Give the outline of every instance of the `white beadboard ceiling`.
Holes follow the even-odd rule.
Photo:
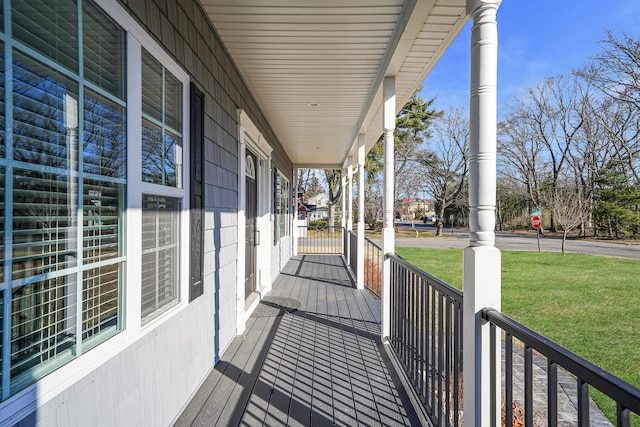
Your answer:
[[[206,12],[288,155],[297,167],[340,167],[345,165],[349,156],[355,156],[357,135],[364,132],[368,151],[382,133],[382,78],[396,75],[396,111],[400,110],[467,21],[466,0],[200,0]]]

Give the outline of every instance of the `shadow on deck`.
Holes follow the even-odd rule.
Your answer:
[[[275,281],[272,292],[260,304],[249,320],[244,335],[235,339],[178,420],[176,426],[192,426],[237,425],[246,426],[269,425],[313,426],[320,425],[420,425],[419,421],[399,380],[389,361],[380,341],[380,301],[372,298],[367,291],[355,290],[340,256],[303,255],[292,259]]]

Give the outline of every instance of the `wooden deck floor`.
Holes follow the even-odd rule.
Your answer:
[[[372,298],[368,292],[355,289],[339,256],[303,255],[291,260],[275,282],[272,293],[262,301],[250,319],[244,335],[235,339],[176,423],[180,426],[231,426],[288,425],[293,426],[420,425],[418,420],[379,340],[379,324],[380,302]]]

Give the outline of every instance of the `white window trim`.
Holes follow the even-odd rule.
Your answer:
[[[284,208],[285,212],[281,214],[285,216],[285,234],[282,236],[278,235],[277,243],[279,243],[286,238],[290,238],[292,234],[291,225],[291,213],[292,215],[291,208],[291,183],[290,179],[286,176],[284,172],[277,168],[274,169],[278,174],[281,180],[285,182],[287,187],[287,192],[285,200],[285,204]],[[274,220],[274,227],[279,227],[279,223],[276,217]],[[280,208],[279,201],[278,202],[278,208]],[[273,214],[277,215],[278,211]],[[280,232],[279,228],[277,232]]]
[[[142,194],[163,195],[181,199],[181,213],[179,223],[179,243],[181,248],[189,248],[190,224],[189,218],[190,205],[189,192],[190,179],[184,179],[184,175],[189,173],[190,146],[189,135],[189,79],[187,74],[146,33],[139,34],[139,28],[136,23],[137,32],[127,28],[127,56],[128,76],[127,85],[128,125],[127,218],[127,259],[125,297],[126,320],[125,328],[134,334],[142,329],[151,328],[187,305],[189,289],[189,250],[179,250],[178,296],[179,303],[142,325],[141,310],[141,285],[142,245],[140,230],[142,230]],[[146,50],[182,83],[182,114],[183,124],[182,141],[183,169],[182,188],[170,187],[142,181],[141,154],[142,126],[141,57],[142,47]]]

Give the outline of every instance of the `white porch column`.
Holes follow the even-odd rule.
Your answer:
[[[345,199],[346,199],[345,195],[346,189],[346,170],[342,168],[341,173],[341,177],[342,195],[341,208],[342,206],[341,213],[341,225],[343,228],[346,227],[346,203]]]
[[[383,120],[384,142],[384,193],[383,212],[384,210],[382,235],[383,239],[383,254],[394,253],[395,249],[394,230],[394,217],[393,213],[394,201],[394,174],[395,170],[394,151],[395,109],[396,104],[395,87],[395,77],[385,77],[383,81]],[[390,335],[390,290],[391,264],[389,260],[385,259],[383,263],[382,298],[382,308],[381,331],[383,340]]]
[[[348,197],[346,198],[347,208],[347,221],[346,226],[348,231],[353,231],[353,205],[352,201],[353,197],[353,176],[354,170],[353,161],[352,157],[348,157],[347,180]]]
[[[357,163],[358,167],[358,210],[357,233],[357,254],[358,256],[356,270],[356,289],[364,289],[364,268],[365,256],[364,252],[365,244],[364,202],[364,179],[365,149],[365,134],[358,134],[358,141]]]
[[[346,251],[345,255],[347,259],[347,265],[353,270],[354,266],[351,265],[351,251],[353,250],[351,246],[351,240],[349,234],[353,229],[353,204],[352,200],[353,196],[353,164],[352,157],[348,156],[347,177],[347,188],[346,186],[347,193],[343,193],[344,195],[343,199],[346,204],[346,219],[345,230],[344,232],[346,237],[345,241],[346,247]]]
[[[346,228],[346,199],[347,177],[346,170],[342,168],[341,173],[342,196],[341,211],[341,235],[347,231],[343,230]],[[342,256],[345,263],[345,265],[349,266],[349,261],[348,248],[343,247],[343,252]],[[339,243],[344,247],[344,239]]]
[[[464,375],[464,426],[470,427],[491,425],[490,364],[490,326],[480,318],[480,311],[486,307],[500,308],[501,291],[500,252],[494,245],[496,189],[496,127],[497,35],[496,12],[501,0],[467,0],[467,11],[473,19],[471,39],[470,116],[469,188],[470,224],[470,244],[464,251],[463,353]],[[500,394],[495,399],[495,424],[500,425]],[[496,352],[500,361],[500,346],[498,338]],[[500,385],[500,372],[497,372],[496,384]]]
[[[293,170],[293,180],[294,202],[293,225],[292,236],[293,234],[292,245],[292,252],[293,256],[298,256],[298,238],[300,234],[300,228],[301,224],[299,218],[299,203],[298,199],[299,191],[298,172],[298,168],[294,167]]]

